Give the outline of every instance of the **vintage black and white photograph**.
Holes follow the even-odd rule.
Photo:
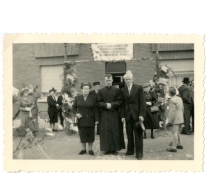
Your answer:
[[[195,107],[194,92],[195,83],[194,75],[195,47],[193,43],[88,43],[12,43],[12,82],[13,86],[12,119],[12,158],[16,160],[128,160],[136,161],[153,160],[181,160],[190,161],[194,160],[194,153],[195,135],[198,130],[195,125],[199,119],[195,119],[194,111]]]

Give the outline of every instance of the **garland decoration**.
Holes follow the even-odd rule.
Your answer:
[[[156,105],[159,106],[160,112],[160,122],[161,120],[164,124],[167,118],[165,114],[166,112],[167,103],[168,93],[168,80],[172,77],[174,76],[174,72],[172,68],[171,68],[166,65],[156,65],[155,71],[154,74],[153,80],[150,81],[151,86],[153,89],[154,93],[155,93],[157,98],[157,102]]]
[[[65,63],[63,69],[63,84],[62,89],[61,91],[64,96],[63,104],[62,106],[62,110],[64,115],[65,121],[65,128],[64,126],[65,132],[66,134],[70,134],[72,133],[71,128],[71,124],[73,124],[75,119],[75,116],[72,111],[72,105],[74,101],[74,99],[77,95],[78,93],[75,87],[76,87],[77,81],[78,83],[76,76],[76,64],[74,63]]]
[[[153,81],[155,84],[155,92],[159,99],[159,102],[163,102],[164,104],[164,99],[161,99],[164,98],[165,98],[166,94],[168,90],[168,80],[172,77],[174,76],[174,72],[173,69],[172,69],[166,65],[159,65],[158,67],[157,65],[154,73]],[[161,98],[159,98],[160,96]]]

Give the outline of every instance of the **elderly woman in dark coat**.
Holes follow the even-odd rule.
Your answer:
[[[56,100],[55,94],[56,90],[53,88],[50,90],[49,91],[50,95],[47,97],[48,109],[48,113],[50,121],[50,125],[52,129],[52,131],[57,131],[53,128],[55,128],[55,123],[59,122],[58,121],[58,112],[59,104],[57,102],[57,98]]]
[[[154,139],[153,130],[155,129],[159,129],[159,123],[158,116],[157,112],[151,112],[151,107],[154,106],[155,101],[156,103],[156,98],[154,92],[151,92],[150,90],[151,86],[150,88],[150,83],[145,83],[143,87],[144,88],[144,92],[146,103],[146,116],[144,121],[145,129],[152,129],[151,130],[151,138]],[[146,130],[145,130],[144,135],[144,139],[146,139]]]
[[[75,99],[73,106],[73,111],[76,116],[78,120],[78,124],[77,122],[80,138],[80,140],[82,144],[82,149],[79,154],[82,155],[86,153],[86,143],[88,143],[89,153],[90,155],[94,155],[92,148],[94,140],[95,128],[95,124],[96,126],[99,122],[99,114],[96,100],[96,96],[90,95],[89,96],[89,92],[91,88],[91,84],[89,83],[82,83],[81,86],[82,91],[82,95],[76,96]]]

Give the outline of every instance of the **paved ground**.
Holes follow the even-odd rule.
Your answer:
[[[16,151],[13,155],[13,159],[48,159],[71,160],[136,160],[135,155],[131,156],[125,156],[124,154],[127,150],[122,150],[116,155],[105,155],[100,151],[99,144],[99,137],[97,134],[95,137],[95,141],[93,145],[93,150],[95,154],[94,157],[88,154],[80,155],[78,154],[81,149],[81,146],[78,134],[66,135],[64,131],[52,133],[55,135],[53,136],[49,136],[45,134],[50,132],[44,128],[49,125],[42,121],[40,125],[40,130],[37,136],[36,135],[36,140],[38,140],[38,143],[34,142],[30,144],[24,139],[22,141],[20,146],[20,150]],[[143,160],[192,160],[194,152],[194,135],[182,135],[182,140],[184,148],[183,150],[180,150],[176,153],[170,153],[165,150],[168,146],[168,144],[171,139],[171,132],[161,130],[157,133],[157,137],[154,139],[149,139],[149,130],[148,133],[148,138],[144,140],[144,155]],[[20,139],[19,137],[14,137],[13,150],[15,151]],[[126,136],[125,137],[125,143],[127,143]]]

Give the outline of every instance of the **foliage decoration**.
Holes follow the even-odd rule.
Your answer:
[[[62,89],[61,91],[65,98],[64,97],[62,108],[63,113],[65,121],[65,130],[66,134],[71,134],[71,124],[73,124],[75,119],[75,116],[72,111],[72,106],[74,99],[77,95],[78,93],[75,87],[76,87],[77,81],[78,83],[76,76],[76,64],[74,63],[65,63],[63,69],[63,82]]]

